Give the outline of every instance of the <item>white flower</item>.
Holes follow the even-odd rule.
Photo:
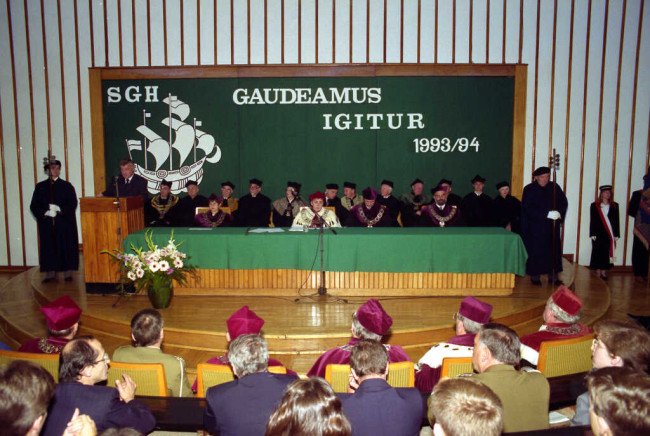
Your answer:
[[[178,269],[183,267],[183,261],[179,259],[175,259],[174,262],[174,267]]]
[[[140,268],[138,268],[135,272],[136,277],[138,278],[142,278],[144,275],[144,270]]]
[[[131,271],[130,270],[127,274],[127,276],[131,281],[135,281],[136,279],[136,274],[135,274]]]
[[[159,264],[160,266],[160,270],[163,271],[167,271],[169,268],[169,263],[165,260],[161,260]]]
[[[160,270],[161,266],[158,262],[154,261],[149,264],[149,269],[154,273]]]

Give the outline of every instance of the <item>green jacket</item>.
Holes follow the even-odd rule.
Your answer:
[[[193,393],[187,378],[185,370],[186,365],[184,359],[170,354],[163,353],[159,348],[123,346],[115,350],[112,359],[117,362],[138,363],[162,363],[164,367],[168,391],[170,396],[179,397],[192,397]]]

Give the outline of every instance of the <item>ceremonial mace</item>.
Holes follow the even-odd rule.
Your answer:
[[[559,168],[560,160],[559,154],[557,153],[555,148],[553,148],[552,156],[549,156],[549,166],[551,170],[552,174],[553,191],[552,208],[553,212],[557,210],[557,197],[556,190],[557,186],[556,181],[556,172]],[[552,270],[552,275],[553,281],[556,281],[556,258],[555,260],[556,252],[555,254],[556,246],[556,233],[557,231],[556,220],[552,220],[553,229],[552,230],[552,250],[551,254]]]

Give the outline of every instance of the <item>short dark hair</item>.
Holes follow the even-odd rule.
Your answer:
[[[2,434],[25,435],[29,430],[38,417],[46,413],[55,389],[55,383],[53,378],[43,367],[31,362],[20,360],[14,360],[3,369],[0,368],[0,428],[4,429]]]
[[[155,343],[159,340],[163,326],[163,320],[161,315],[156,309],[145,309],[138,312],[131,320],[131,328],[136,346],[149,346]]]
[[[59,382],[73,382],[78,381],[84,368],[94,364],[99,356],[96,349],[91,346],[90,342],[96,340],[93,336],[81,336],[73,339],[66,344],[59,355]]]
[[[352,427],[343,412],[341,402],[329,384],[323,378],[313,377],[308,379],[299,379],[289,384],[279,406],[274,410],[269,419],[266,429],[265,436],[350,436]]]
[[[505,364],[515,366],[519,364],[521,359],[520,348],[520,340],[516,332],[510,328],[504,325],[496,323],[487,323],[482,326],[479,332],[479,343],[485,346],[491,353],[494,359]]]
[[[360,340],[350,351],[350,363],[351,367],[355,372],[358,377],[361,377],[374,374],[379,375],[383,375],[388,365],[389,361],[388,353],[384,345],[377,341],[369,340]]]
[[[641,326],[631,321],[627,321],[612,319],[598,321],[594,326],[595,335],[607,348],[610,353],[621,358],[624,365],[638,371],[648,372],[650,369],[650,333]]]
[[[499,398],[489,387],[478,381],[471,378],[458,378],[444,379],[437,384],[428,400],[428,418],[432,428],[437,421],[447,436],[482,435],[500,435],[503,429],[503,407]]]
[[[625,367],[606,367],[588,374],[586,378],[589,391],[589,398],[595,414],[606,421],[613,435],[646,435],[650,433],[650,388],[650,375]]]

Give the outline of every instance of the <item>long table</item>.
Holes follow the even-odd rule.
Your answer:
[[[376,295],[377,290],[383,290],[381,294],[395,290],[397,295],[405,295],[404,290],[409,290],[409,295],[509,295],[514,287],[514,275],[524,275],[527,254],[521,239],[518,235],[500,228],[340,228],[333,232],[326,229],[323,235],[323,266],[326,286],[331,290],[345,289],[347,295]],[[199,269],[200,281],[193,281],[185,288],[177,289],[182,294],[219,294],[221,290],[240,289],[278,295],[277,290],[303,288],[315,289],[321,286],[320,267],[320,236],[318,230],[296,232],[277,228],[275,233],[255,233],[256,229],[234,228],[154,228],[153,241],[160,246],[166,245],[172,231],[176,242],[183,242],[181,250],[188,254],[191,263]],[[145,247],[144,230],[127,235],[123,247]]]

